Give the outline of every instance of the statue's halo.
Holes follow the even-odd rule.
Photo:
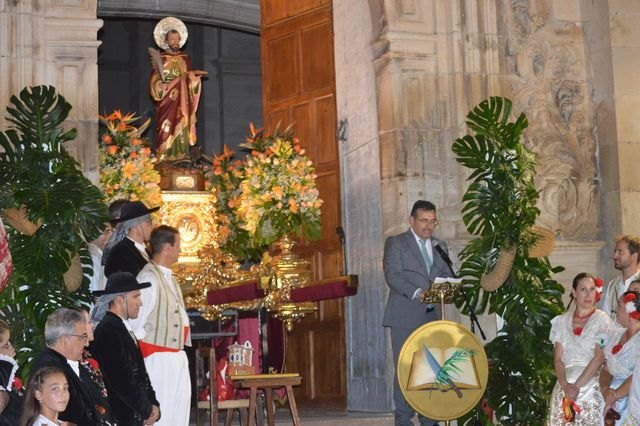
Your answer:
[[[184,46],[188,37],[188,32],[186,26],[183,21],[175,17],[165,17],[157,23],[154,29],[154,38],[157,45],[163,50],[169,49],[165,39],[167,32],[174,30],[178,31],[181,37],[180,48]]]

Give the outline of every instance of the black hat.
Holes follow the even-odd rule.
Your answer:
[[[121,209],[121,213],[119,218],[111,221],[111,223],[118,223],[122,222],[143,216],[159,210],[160,207],[155,207],[150,209],[146,207],[142,201],[132,201],[123,205]]]
[[[97,296],[112,294],[123,293],[146,288],[151,286],[150,282],[139,283],[134,275],[129,272],[114,272],[108,277],[105,289],[100,291],[94,291],[93,294]]]

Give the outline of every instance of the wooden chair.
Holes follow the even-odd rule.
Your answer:
[[[199,348],[196,352],[196,374],[198,385],[205,382],[207,370],[209,373],[208,383],[210,388],[210,401],[197,401],[196,418],[196,426],[204,426],[204,417],[201,413],[202,410],[210,410],[210,426],[219,426],[218,417],[218,412],[226,409],[225,426],[230,426],[233,420],[235,410],[240,411],[240,422],[241,426],[246,426],[248,422],[248,417],[249,399],[242,399],[219,401],[217,399],[216,366],[215,348]]]

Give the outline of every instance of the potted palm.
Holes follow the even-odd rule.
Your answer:
[[[86,241],[96,238],[108,216],[101,191],[83,175],[77,163],[64,148],[64,143],[76,138],[76,129],[64,130],[62,126],[72,106],[49,85],[24,88],[19,95],[11,97],[7,120],[13,127],[0,132],[0,209],[8,225],[9,245],[14,262],[14,270],[8,285],[0,295],[0,316],[5,317],[11,325],[16,346],[20,348],[19,361],[23,364],[44,345],[44,325],[47,315],[59,307],[77,306],[90,300],[86,275],[91,273],[91,263]]]
[[[564,290],[561,284],[553,279],[553,274],[562,271],[562,267],[552,266],[547,257],[538,252],[542,235],[534,224],[540,212],[536,205],[539,195],[534,185],[535,167],[534,155],[521,143],[521,135],[528,124],[525,114],[520,114],[515,121],[510,121],[512,106],[510,99],[493,97],[477,105],[467,116],[467,124],[472,133],[456,140],[452,147],[459,163],[470,169],[469,186],[463,197],[463,222],[473,238],[459,255],[462,263],[460,271],[469,301],[459,300],[457,304],[465,312],[498,314],[504,321],[504,325],[494,340],[485,346],[491,365],[486,398],[499,424],[518,425],[542,425],[547,413],[548,400],[555,381],[553,366],[553,348],[548,339],[551,319],[563,311],[561,299]],[[486,422],[490,422],[482,412]]]

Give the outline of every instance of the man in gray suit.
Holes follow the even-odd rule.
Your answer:
[[[433,281],[437,277],[451,277],[452,273],[439,252],[441,248],[446,254],[448,250],[446,243],[434,237],[433,233],[438,223],[435,205],[429,201],[419,200],[414,203],[409,219],[410,229],[403,233],[388,238],[385,243],[383,265],[386,281],[390,288],[382,326],[390,327],[395,370],[396,374],[399,354],[406,340],[417,328],[430,321],[439,320],[441,316],[439,306],[422,304],[421,300]],[[394,384],[395,426],[412,426],[411,419],[415,413],[405,400],[395,373]],[[433,425],[433,421],[419,415],[420,425]]]

